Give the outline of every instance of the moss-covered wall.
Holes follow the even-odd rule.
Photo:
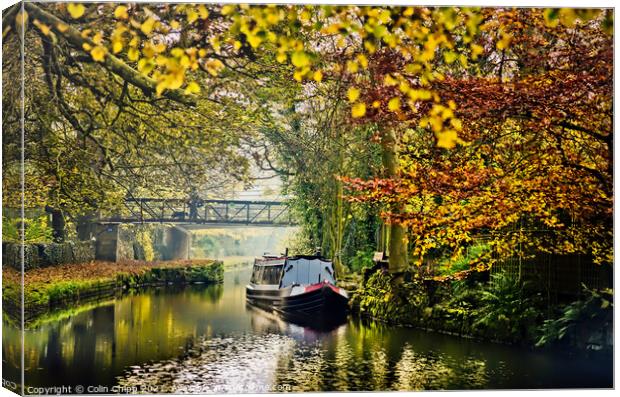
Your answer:
[[[74,242],[73,241],[61,243],[46,243],[24,244],[24,269],[28,270],[36,268],[71,263],[89,262],[95,259],[95,248],[93,243],[89,241]],[[21,244],[15,243],[2,243],[2,263],[21,271]]]
[[[188,232],[178,227],[170,225],[146,225],[123,224],[119,225],[107,226],[97,236],[97,259],[113,261],[132,260],[144,260],[148,261],[161,260],[189,259],[189,244],[191,240]]]

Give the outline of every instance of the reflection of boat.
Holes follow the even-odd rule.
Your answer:
[[[334,318],[342,318],[348,308],[348,293],[343,289],[337,287],[333,263],[317,255],[311,256],[272,256],[266,255],[259,259],[255,260],[252,277],[249,284],[246,288],[246,300],[251,304],[269,310],[274,310],[293,320],[303,320],[312,323],[328,322]]]

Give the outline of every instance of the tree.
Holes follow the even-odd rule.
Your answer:
[[[499,37],[491,31],[477,39],[482,50],[476,63],[456,67],[443,81],[433,82],[433,91],[439,92],[451,106],[431,110],[428,116],[411,115],[417,124],[402,137],[405,144],[401,158],[402,179],[389,182],[382,180],[352,180],[350,186],[355,200],[379,199],[389,208],[407,208],[406,213],[388,210],[385,217],[408,226],[414,243],[414,255],[418,264],[432,248],[446,247],[456,256],[477,234],[491,234],[493,251],[502,255],[517,254],[539,250],[561,253],[579,252],[593,255],[597,263],[612,263],[612,123],[612,39],[605,30],[606,13],[597,19],[551,23],[545,10],[509,10],[493,14],[486,24],[502,27]],[[458,133],[459,144],[451,150],[443,150],[429,143],[431,132],[420,127],[441,123],[451,124]],[[501,41],[509,36],[514,43],[508,47]],[[490,257],[482,257],[485,264],[491,263]]]

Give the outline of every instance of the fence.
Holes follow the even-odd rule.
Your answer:
[[[531,258],[525,258],[513,257],[503,258],[490,268],[491,275],[502,272],[531,283],[537,290],[546,292],[548,298],[552,301],[562,300],[563,297],[571,297],[579,295],[583,291],[582,284],[591,289],[611,288],[613,284],[613,268],[608,265],[600,265],[594,264],[590,256],[575,254],[557,255],[559,254],[537,253]]]
[[[489,270],[490,274],[505,273],[514,277],[530,283],[533,288],[546,294],[549,301],[560,301],[564,298],[575,297],[583,291],[583,285],[590,289],[612,288],[613,284],[613,267],[608,265],[598,265],[594,263],[591,256],[579,254],[553,254],[537,252],[526,256],[499,257],[496,253],[493,257],[495,262]],[[424,277],[431,277],[439,275],[441,257],[430,255],[424,261],[423,265],[418,268],[418,273]],[[464,256],[469,256],[476,245],[483,244],[490,240],[490,236],[478,236],[473,245],[465,248]]]

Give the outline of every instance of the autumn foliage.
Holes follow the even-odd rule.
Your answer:
[[[538,10],[513,10],[493,16],[513,40],[510,46],[499,51],[490,37],[481,36],[480,44],[484,50],[477,64],[451,71],[444,80],[433,84],[433,88],[447,102],[457,104],[449,113],[458,119],[458,139],[462,142],[452,150],[442,150],[427,142],[431,139],[416,115],[406,118],[414,124],[402,133],[401,176],[392,181],[348,179],[352,201],[382,201],[386,220],[406,224],[411,235],[414,254],[419,264],[431,249],[442,247],[455,255],[478,236],[491,236],[494,253],[527,255],[537,251],[593,254],[597,263],[612,263],[613,186],[612,181],[613,37],[605,33],[597,20],[570,27],[559,24],[549,27],[544,13]],[[407,211],[391,212],[396,207]]]

